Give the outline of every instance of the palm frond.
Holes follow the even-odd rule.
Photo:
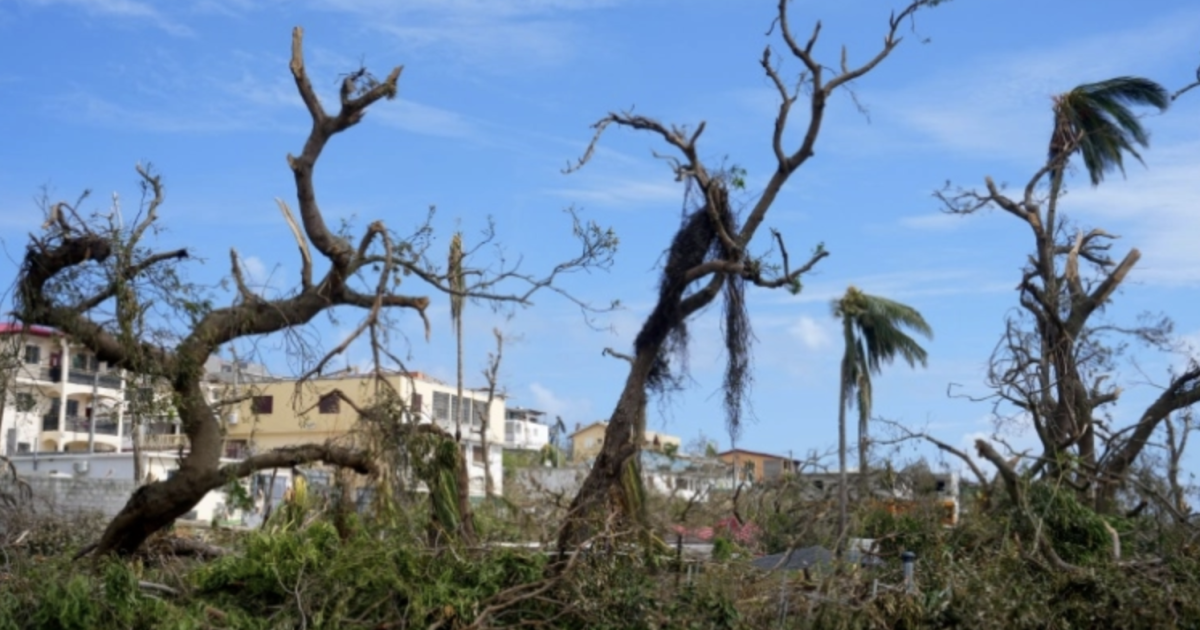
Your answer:
[[[1056,160],[1065,150],[1079,151],[1093,185],[1099,184],[1107,173],[1115,168],[1124,174],[1123,155],[1127,153],[1142,161],[1136,147],[1148,147],[1149,134],[1131,108],[1137,106],[1149,106],[1164,112],[1170,104],[1170,95],[1164,87],[1146,78],[1125,76],[1079,86],[1055,98],[1055,126],[1050,145],[1050,160]]]

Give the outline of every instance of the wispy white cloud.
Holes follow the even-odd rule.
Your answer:
[[[584,30],[572,19],[572,15],[613,5],[617,0],[418,0],[406,2],[383,0],[314,0],[313,5],[327,10],[355,14],[369,27],[387,33],[407,49],[435,49],[474,65],[500,71],[527,72],[530,68],[557,66],[568,63],[583,40]]]
[[[788,329],[788,333],[809,350],[818,350],[832,346],[833,341],[832,326],[829,322],[821,322],[809,316],[800,316]]]
[[[1196,235],[1200,233],[1200,214],[1197,210],[1200,190],[1200,138],[1193,131],[1191,142],[1152,148],[1144,154],[1148,168],[1144,169],[1135,162],[1128,166],[1129,178],[1112,177],[1097,187],[1081,187],[1072,191],[1065,199],[1065,210],[1123,237],[1114,245],[1114,256],[1121,256],[1126,248],[1137,247],[1144,255],[1132,277],[1150,283],[1170,285],[1200,285],[1200,249],[1196,243]]]
[[[849,279],[841,279],[834,281],[810,281],[800,294],[783,296],[782,300],[787,303],[828,302],[842,295],[847,285],[852,283],[868,293],[887,296],[892,299],[902,300],[922,296],[939,296],[990,293],[1011,290],[1013,281],[1006,279],[997,279],[996,273],[973,269],[944,268],[940,269],[915,269],[868,275]]]
[[[1006,52],[1001,56],[970,60],[901,92],[886,95],[889,106],[882,115],[899,120],[935,145],[974,156],[985,155],[1019,159],[1024,162],[1041,156],[1048,140],[1050,97],[1080,83],[1128,74],[1139,74],[1157,62],[1194,53],[1194,43],[1200,34],[1200,12],[1179,13],[1117,32],[1102,33],[1050,46],[1034,46]]]
[[[383,106],[373,109],[366,118],[388,126],[406,131],[427,135],[454,138],[478,137],[478,130],[474,124],[461,114],[448,110],[403,99],[396,99]]]
[[[603,207],[618,208],[626,208],[641,207],[648,204],[661,204],[666,202],[681,203],[683,198],[683,185],[663,177],[651,178],[610,177],[594,176],[580,179],[581,186],[545,189],[544,193],[570,200]]]
[[[286,269],[282,265],[276,264],[270,267],[258,256],[251,255],[240,259],[243,273],[243,278],[248,288],[261,294],[273,296],[288,290]]]
[[[590,421],[591,405],[587,401],[568,399],[560,396],[549,388],[538,382],[534,382],[529,385],[529,391],[532,397],[535,408],[545,412],[551,417],[559,416],[563,417],[565,422],[575,421],[585,423]]]
[[[171,34],[181,36],[191,36],[193,31],[184,24],[169,17],[150,3],[133,0],[18,0],[37,7],[62,6],[70,7],[91,15],[109,17],[117,19],[128,19],[148,23]]]
[[[223,107],[212,109],[183,107],[183,103],[176,103],[169,107],[134,107],[117,102],[93,93],[78,90],[46,100],[46,110],[50,115],[72,121],[103,127],[141,130],[166,133],[217,133],[246,130],[280,129],[285,127],[266,111],[241,108]]]
[[[945,213],[928,213],[930,214],[915,215],[904,217],[899,220],[900,225],[907,228],[930,231],[953,231],[963,226],[966,220],[964,216]]]

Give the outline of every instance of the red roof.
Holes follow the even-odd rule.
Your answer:
[[[717,531],[722,530],[726,531],[738,542],[744,544],[752,544],[761,530],[753,522],[739,523],[734,516],[729,516],[718,521],[715,527],[701,527],[690,530],[682,525],[675,524],[670,527],[671,531],[682,536],[693,537],[702,541],[711,541]]]
[[[44,337],[50,337],[62,334],[56,330],[48,327],[40,326],[27,326],[19,323],[9,322],[4,323],[0,323],[0,334],[12,334],[23,333],[35,336]]]

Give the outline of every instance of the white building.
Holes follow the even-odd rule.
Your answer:
[[[521,450],[540,450],[550,443],[550,427],[540,421],[546,412],[522,408],[512,408],[505,411],[504,435],[504,447],[508,449]]]
[[[734,490],[732,467],[719,459],[666,454],[642,449],[640,456],[642,477],[646,490],[661,496],[668,496],[686,500],[709,500],[715,493]],[[588,472],[589,466],[585,463],[576,463],[563,468],[535,467],[519,469],[513,481],[526,492],[535,495],[544,493],[572,495],[578,492]]]
[[[13,454],[39,452],[84,451],[109,452],[120,451],[129,442],[123,414],[125,387],[121,373],[98,361],[91,352],[73,343],[59,332],[48,328],[15,324],[0,324],[0,359],[5,383],[0,428],[0,453]]]

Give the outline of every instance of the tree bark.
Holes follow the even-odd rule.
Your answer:
[[[849,387],[851,352],[853,341],[852,323],[847,316],[843,322],[843,329],[846,352],[842,362],[839,395],[838,435],[839,439],[838,459],[839,463],[839,484],[838,497],[839,515],[837,539],[837,546],[839,550],[843,547],[843,543],[848,526],[848,491],[849,487],[847,469],[847,438],[846,413],[848,405],[847,391]]]
[[[605,433],[604,443],[586,479],[572,502],[559,532],[558,549],[560,556],[573,549],[589,538],[592,532],[592,525],[613,508],[618,512],[624,511],[620,505],[610,506],[610,501],[616,500],[614,488],[620,488],[622,471],[628,465],[638,466],[637,459],[645,429],[645,415],[647,399],[646,383],[657,356],[657,349],[646,348],[635,357],[622,392]],[[637,518],[635,514],[625,513],[625,519]]]

